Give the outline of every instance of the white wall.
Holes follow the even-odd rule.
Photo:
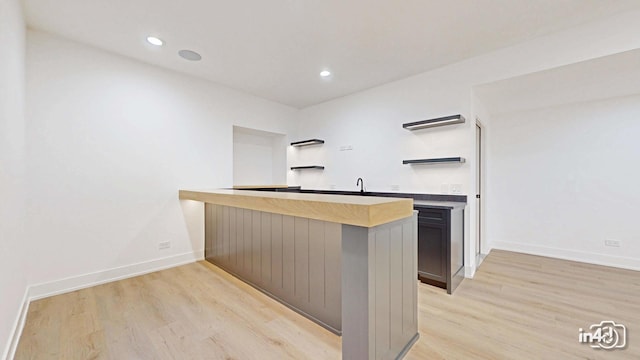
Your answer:
[[[488,195],[490,199],[488,225],[494,247],[596,263],[640,269],[640,236],[637,231],[637,207],[640,202],[640,169],[637,165],[640,154],[638,138],[640,130],[640,95],[605,100],[571,104],[522,112],[493,115],[489,154],[491,161],[489,168],[490,177]],[[605,239],[621,240],[621,247],[617,248],[603,246]]]
[[[0,44],[2,44],[2,53],[0,59],[0,271],[0,358],[4,359],[9,353],[27,288],[25,247],[26,243],[24,232],[25,173],[24,164],[25,156],[24,133],[25,129],[24,112],[24,80],[25,26],[20,2],[16,0],[0,0]]]
[[[337,189],[356,190],[356,178],[363,177],[366,188],[372,191],[392,191],[392,185],[399,185],[401,192],[416,192],[441,193],[441,183],[466,183],[467,164],[423,166],[410,166],[401,164],[403,159],[461,156],[468,157],[470,153],[469,143],[465,137],[470,123],[410,132],[402,128],[403,123],[433,117],[460,113],[469,114],[469,104],[465,104],[466,94],[452,89],[439,93],[414,80],[351,96],[302,110],[300,114],[299,140],[318,138],[326,140],[324,145],[297,148],[290,150],[290,165],[325,165],[325,170],[319,173],[299,171],[291,173],[291,181],[304,187],[327,188],[334,184]],[[340,146],[351,146],[354,150],[340,151]]]
[[[640,12],[629,12],[478,57],[299,111],[203,81],[154,67],[39,32],[29,32],[27,47],[27,182],[25,176],[23,101],[22,90],[24,27],[17,0],[0,0],[0,40],[4,47],[0,63],[0,168],[2,258],[1,269],[0,341],[9,337],[27,284],[33,285],[31,296],[39,296],[191,260],[202,252],[201,204],[177,201],[177,189],[232,186],[232,129],[234,125],[296,136],[285,141],[319,137],[327,140],[326,146],[289,149],[290,165],[327,165],[325,172],[288,172],[288,182],[310,188],[355,189],[355,178],[364,176],[368,190],[388,191],[398,184],[398,191],[442,193],[442,183],[461,183],[463,194],[474,195],[474,116],[484,114],[472,93],[473,86],[640,47]],[[405,122],[461,112],[469,121],[465,124],[411,133],[400,127]],[[421,168],[400,165],[403,158],[459,155],[469,159],[466,164]],[[470,195],[465,234],[467,241],[475,238],[474,201]],[[27,207],[27,233],[21,233],[22,208],[27,186],[30,192]],[[606,236],[621,238],[624,251],[635,242],[627,234],[607,230]],[[467,266],[473,268],[473,242],[467,242]],[[172,241],[171,249],[158,251],[158,242]],[[496,232],[496,241],[515,241]],[[352,145],[352,151],[339,152],[341,145]],[[25,267],[25,253],[34,266]],[[493,134],[493,120],[486,132]],[[586,248],[590,255],[599,249]],[[592,245],[598,247],[601,235]]]
[[[30,283],[35,284],[32,295],[36,297],[66,289],[192,260],[202,255],[203,245],[202,205],[198,203],[178,200],[178,189],[228,187],[232,185],[232,160],[233,125],[287,134],[293,130],[295,109],[244,94],[212,83],[147,65],[44,33],[29,31],[27,48],[28,152],[30,199],[28,205],[29,255],[34,265],[29,274]],[[171,241],[171,249],[159,250],[159,242]]]
[[[239,127],[234,127],[233,136],[233,185],[263,185],[286,184],[286,144],[285,135],[261,131]]]
[[[355,189],[355,178],[363,177],[370,191],[390,191],[393,185],[399,185],[399,192],[443,193],[441,184],[462,184],[462,194],[468,195],[465,227],[467,276],[471,276],[475,268],[475,197],[475,120],[479,106],[474,104],[473,86],[620,52],[640,47],[640,38],[634,35],[640,32],[640,11],[621,14],[490,53],[405,79],[301,110],[298,139],[319,138],[326,140],[324,147],[312,150],[289,150],[289,164],[296,165],[310,161],[327,166],[323,172],[289,172],[288,183],[300,185],[304,188],[320,188]],[[401,123],[460,113],[469,120],[464,124],[411,132],[402,129]],[[464,165],[408,166],[400,164],[405,159],[444,156],[462,156],[468,160]],[[354,150],[341,152],[337,149],[344,145],[352,145]]]

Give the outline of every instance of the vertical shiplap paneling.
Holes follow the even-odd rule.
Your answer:
[[[271,240],[272,248],[271,255],[272,277],[272,285],[277,294],[282,294],[283,284],[283,216],[279,214],[271,214]]]
[[[376,264],[375,267],[376,278],[375,287],[375,328],[376,358],[386,359],[390,348],[390,303],[389,299],[390,287],[390,257],[390,232],[389,228],[384,228],[377,231],[375,237],[375,246],[376,250],[375,259]]]
[[[229,255],[230,257],[229,262],[231,266],[235,269],[237,269],[237,243],[236,220],[237,208],[231,207],[229,209]]]
[[[216,231],[214,217],[214,209],[215,205],[209,204],[205,204],[205,259],[213,259],[214,246],[215,232]]]
[[[309,289],[311,306],[316,309],[324,309],[325,305],[325,230],[325,222],[317,220],[309,220]]]
[[[261,277],[262,283],[266,286],[270,286],[272,278],[272,264],[271,260],[272,252],[272,247],[271,218],[272,214],[265,212],[261,212]]]
[[[215,254],[215,259],[222,264],[226,264],[222,255],[223,253],[223,230],[224,226],[223,219],[223,210],[224,206],[216,206],[216,230],[215,249],[216,247]]]
[[[414,223],[408,222],[402,225],[402,258],[403,256],[402,281],[403,293],[402,304],[403,334],[406,336],[413,336],[417,331],[417,288],[416,284],[417,272],[417,230]]]
[[[251,210],[252,233],[251,250],[252,271],[251,280],[260,285],[261,281],[261,277],[260,275],[261,269],[261,213],[260,211]]]
[[[252,279],[252,274],[253,270],[252,265],[253,261],[252,256],[252,242],[253,238],[252,233],[252,210],[244,209],[243,232],[244,239],[243,244],[244,272],[247,279]]]
[[[235,224],[237,259],[237,263],[236,268],[239,274],[245,275],[244,258],[244,209],[236,208],[236,220]]]
[[[294,256],[294,295],[304,301],[309,302],[309,219],[297,217],[295,217],[295,224],[294,247],[295,251]]]
[[[402,300],[404,295],[403,290],[402,276],[403,270],[403,250],[402,246],[403,238],[403,230],[402,226],[395,226],[390,229],[390,241],[394,242],[393,246],[390,246],[389,253],[390,266],[389,267],[391,281],[389,286],[390,294],[390,302],[389,306],[390,312],[389,321],[390,319],[390,329],[391,349],[396,349],[404,347],[403,338],[403,313]]]
[[[288,294],[294,294],[295,292],[295,248],[295,218],[291,216],[283,215],[282,220],[283,218],[283,291]]]
[[[277,297],[284,302],[337,331],[341,329],[342,300],[341,296],[342,260],[342,225],[338,224],[238,208],[211,205],[207,207],[205,215],[206,226],[205,235],[212,257],[210,261],[233,273],[237,276]]]
[[[342,298],[341,297],[342,255],[342,224],[326,222],[325,225],[325,252],[324,256],[325,264],[324,270],[325,290],[325,306],[328,311],[328,315],[332,317],[334,323],[340,323],[341,319]]]
[[[228,267],[230,264],[230,213],[230,207],[224,205],[222,208],[223,213],[222,216],[223,232],[221,242],[222,240],[222,257],[224,262]]]

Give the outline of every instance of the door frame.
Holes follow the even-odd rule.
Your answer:
[[[476,249],[474,256],[476,257],[476,266],[480,265],[486,254],[485,223],[486,212],[485,210],[486,166],[486,130],[478,116],[475,120],[475,138],[476,172],[474,176],[476,188],[475,200],[476,212],[475,220],[476,224],[476,235],[474,240]]]

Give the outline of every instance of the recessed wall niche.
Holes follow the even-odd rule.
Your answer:
[[[233,185],[263,185],[286,184],[286,153],[287,145],[285,134],[274,133],[245,127],[233,126]]]

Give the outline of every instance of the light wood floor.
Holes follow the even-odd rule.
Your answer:
[[[339,338],[208,263],[201,262],[32,302],[15,359],[339,359],[341,342]],[[640,299],[640,272],[630,271],[494,250],[485,260],[473,280],[466,279],[451,297],[438,288],[419,284],[419,327],[421,338],[408,354],[407,359],[640,359]],[[613,351],[596,350],[578,342],[578,328],[585,328],[602,320],[613,320],[627,326],[627,349]]]

